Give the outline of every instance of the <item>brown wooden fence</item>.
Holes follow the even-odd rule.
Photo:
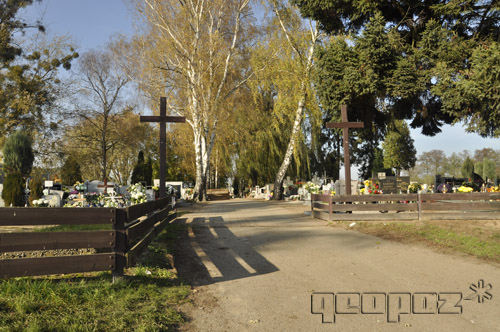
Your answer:
[[[59,225],[107,224],[112,225],[112,230],[92,231],[0,233],[0,252],[92,248],[104,249],[109,252],[81,255],[30,258],[0,259],[0,278],[88,272],[97,271],[113,271],[114,276],[123,275],[123,268],[133,266],[142,252],[154,238],[171,220],[175,219],[177,215],[172,204],[172,196],[162,199],[128,207],[124,209],[112,208],[0,208],[0,226],[13,226],[36,225],[40,226]]]
[[[395,195],[391,194],[369,195],[334,196],[313,194],[311,198],[312,217],[331,221],[340,220],[409,220],[444,219],[454,220],[465,219],[500,219],[500,193],[449,193],[445,194],[407,194]]]

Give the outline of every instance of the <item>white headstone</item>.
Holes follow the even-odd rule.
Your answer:
[[[43,200],[48,200],[49,202],[49,207],[61,207],[61,197],[59,194],[55,193],[54,194],[46,195],[45,194]]]
[[[335,183],[335,189],[336,195],[345,195],[345,180],[337,180]],[[357,193],[358,181],[356,180],[351,180],[351,194],[355,194]]]
[[[147,201],[151,201],[155,200],[155,194],[153,189],[147,189],[146,191]]]

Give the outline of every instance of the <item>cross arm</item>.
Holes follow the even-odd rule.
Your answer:
[[[326,123],[326,128],[364,128],[364,123],[362,122],[343,122],[339,123]]]
[[[185,117],[173,116],[140,116],[140,122],[171,122],[182,123],[186,122],[186,121]]]

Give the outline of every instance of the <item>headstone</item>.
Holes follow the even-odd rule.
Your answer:
[[[100,184],[104,184],[100,181],[98,180],[92,180],[94,181],[89,181],[87,185],[87,192],[90,193],[98,192],[98,187],[96,187]]]
[[[61,202],[62,202],[61,196],[57,193],[51,193],[53,194],[45,195],[44,195],[43,199],[49,201],[49,207],[60,207],[62,206]]]
[[[184,192],[183,183],[182,181],[166,181],[165,184],[168,185],[172,186],[175,190],[176,192],[176,197],[179,199],[184,196]]]
[[[410,176],[388,176],[384,179],[379,179],[380,185],[380,190],[385,194],[395,194],[406,193],[408,189],[410,182]]]
[[[146,191],[147,201],[154,201],[155,199],[155,193],[153,189],[147,189]]]
[[[334,185],[335,191],[335,195],[346,195],[345,184],[345,180],[337,180]],[[359,181],[357,180],[351,180],[351,193],[355,193],[357,192],[358,184]]]
[[[311,182],[315,183],[314,184],[319,186],[323,184],[323,180],[315,175],[312,180]]]

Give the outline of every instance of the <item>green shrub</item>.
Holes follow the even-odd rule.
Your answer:
[[[23,202],[24,188],[24,181],[22,176],[18,171],[13,173],[8,173],[5,178],[4,183],[2,194],[2,198],[4,201],[6,207],[13,206],[24,206]]]
[[[43,182],[41,178],[37,176],[37,177],[34,178],[30,180],[29,188],[30,188],[29,202],[31,206],[33,201],[33,200],[37,200],[43,197]]]

